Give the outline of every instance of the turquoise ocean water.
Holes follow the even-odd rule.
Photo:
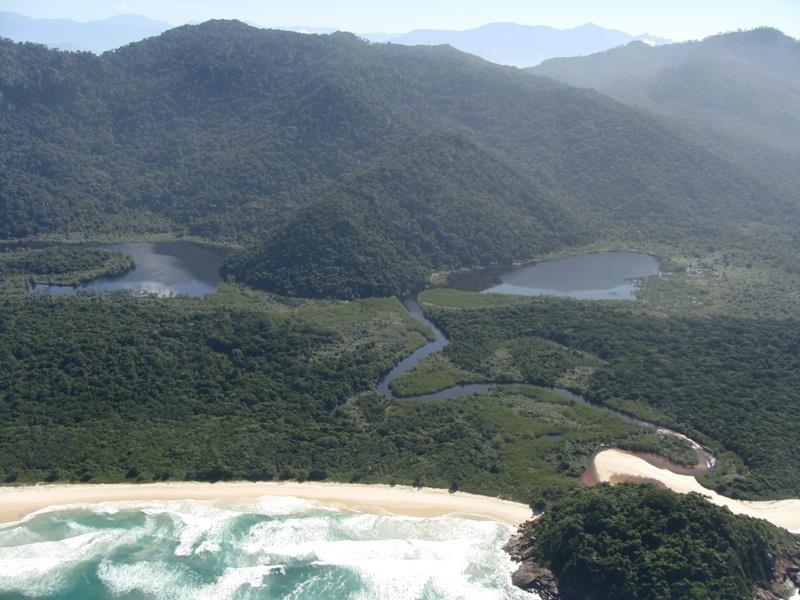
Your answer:
[[[533,599],[510,584],[511,562],[500,548],[512,532],[508,527],[490,521],[455,518],[412,518],[351,513],[329,509],[298,499],[267,497],[256,501],[219,503],[190,501],[117,502],[72,507],[54,512],[41,512],[18,523],[0,525],[0,598],[50,598],[84,600],[100,598],[240,599],[257,598],[334,599],[468,598]]]

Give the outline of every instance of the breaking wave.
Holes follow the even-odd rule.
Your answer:
[[[325,508],[300,499],[267,497],[257,501],[217,503],[194,501],[119,502],[72,506],[58,511],[43,510],[16,524],[0,526],[0,595],[4,598],[100,598],[105,597],[190,599],[311,598],[419,598],[426,599],[449,598],[533,598],[510,585],[512,564],[501,548],[512,530],[496,522],[458,518],[416,518],[349,513]]]

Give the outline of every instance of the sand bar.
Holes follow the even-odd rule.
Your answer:
[[[0,523],[17,521],[37,511],[58,506],[114,501],[193,500],[216,501],[246,500],[269,496],[296,497],[339,509],[370,513],[420,517],[455,516],[467,516],[493,520],[516,527],[531,517],[531,509],[523,504],[486,496],[458,492],[453,494],[441,489],[398,486],[305,482],[221,482],[212,484],[200,482],[162,482],[143,484],[103,484],[8,486],[0,488]]]
[[[800,499],[791,499],[772,501],[744,501],[728,498],[704,487],[692,476],[677,474],[649,463],[643,459],[630,453],[615,449],[607,449],[596,454],[593,463],[597,478],[602,482],[614,483],[626,480],[640,480],[657,481],[675,492],[682,493],[696,492],[705,496],[714,504],[727,507],[734,513],[763,519],[793,532],[800,533]]]

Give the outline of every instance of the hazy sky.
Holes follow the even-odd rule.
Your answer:
[[[0,0],[0,9],[38,17],[69,18],[82,21],[106,18],[122,12],[134,13],[176,24],[213,18],[235,18],[266,26],[285,26],[333,27],[358,32],[402,32],[417,28],[466,29],[490,22],[503,21],[568,28],[591,22],[637,35],[646,32],[679,41],[700,38],[713,33],[763,25],[773,26],[796,38],[800,38],[800,0],[440,0],[102,0]]]

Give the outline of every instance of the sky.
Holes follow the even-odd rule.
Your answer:
[[[680,41],[700,38],[716,33],[765,25],[773,26],[796,38],[800,38],[800,0],[450,0],[113,0],[0,0],[0,10],[16,12],[35,17],[66,18],[83,21],[107,18],[122,13],[139,14],[176,25],[216,18],[235,18],[263,26],[282,27],[328,27],[363,33],[397,33],[424,28],[447,29],[467,29],[491,22],[513,22],[529,25],[547,25],[563,29],[578,26],[588,22],[636,35],[647,33]]]

